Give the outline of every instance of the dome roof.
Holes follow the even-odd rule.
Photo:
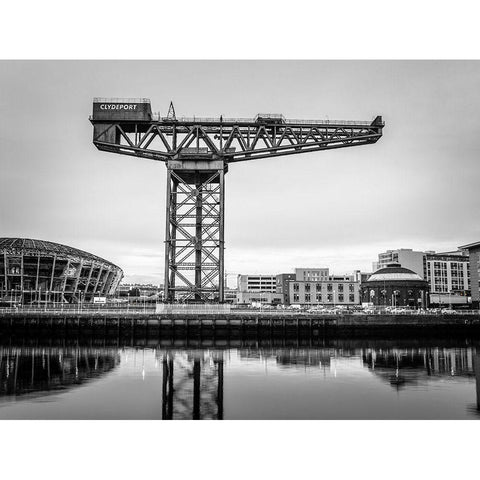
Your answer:
[[[391,263],[384,267],[383,267],[375,272],[368,278],[367,282],[378,281],[419,281],[424,282],[424,280],[416,273],[409,269],[403,267],[398,263]]]
[[[22,238],[10,238],[0,237],[0,252],[13,250],[20,251],[26,251],[35,253],[43,253],[61,256],[89,259],[111,265],[118,269],[119,267],[108,261],[102,258],[87,252],[71,247],[65,245],[42,240]]]

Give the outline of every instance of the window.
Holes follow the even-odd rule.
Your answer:
[[[349,294],[349,302],[353,303],[354,301],[355,303],[355,295],[353,294]]]
[[[296,292],[293,296],[293,301],[295,302],[299,302],[299,296]]]
[[[332,292],[333,291],[333,287],[332,284],[327,284],[327,290],[328,292]]]
[[[333,295],[331,294],[327,294],[327,301],[329,302],[333,302]]]
[[[310,284],[306,283],[308,284],[305,284],[305,292],[310,292]]]
[[[338,300],[339,302],[343,302],[344,300],[344,296],[343,294],[339,294],[338,296]]]
[[[316,285],[316,292],[321,292],[321,285],[322,284],[318,283]]]
[[[321,293],[317,293],[316,296],[316,300],[317,302],[321,302],[322,301],[322,297]]]
[[[298,283],[294,283],[293,287],[294,291],[294,292],[298,292],[299,290],[299,285]]]
[[[310,301],[311,303],[311,295],[309,294],[305,294],[305,302],[309,303]]]
[[[354,286],[353,284],[349,284],[349,292],[354,292]]]
[[[338,287],[338,292],[343,292],[344,288],[344,285],[343,284],[339,284]]]

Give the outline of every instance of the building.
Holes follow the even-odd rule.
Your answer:
[[[148,297],[163,294],[163,286],[159,286],[151,284],[130,283],[121,283],[118,288],[118,295],[124,297],[130,296],[131,297]]]
[[[286,305],[290,305],[289,296],[289,282],[296,280],[296,274],[290,273],[284,273],[276,276],[276,293],[282,295],[282,304]]]
[[[283,298],[281,294],[273,292],[263,291],[252,291],[248,292],[242,291],[237,292],[237,304],[242,305],[256,304],[267,305],[278,305],[282,304]]]
[[[450,307],[468,305],[470,293],[470,272],[468,251],[459,251],[439,253],[429,252],[426,253],[426,280],[428,280],[430,296],[429,301],[431,306],[442,306],[449,305]]]
[[[323,281],[328,279],[329,275],[329,268],[295,268],[295,276],[296,280],[301,281]]]
[[[293,281],[288,281],[288,303],[305,306],[328,305],[332,306],[341,305],[352,306],[360,303],[360,286],[359,282],[355,280],[354,276],[337,276],[331,275],[319,281],[304,281],[297,278]]]
[[[428,282],[417,273],[407,268],[402,267],[399,263],[391,263],[386,266],[381,268],[372,274],[367,281],[362,284],[361,293],[362,303],[368,303],[377,306],[426,308],[428,305]]]
[[[388,250],[385,252],[378,254],[378,262],[373,262],[373,270],[374,272],[392,263],[398,263],[402,265],[402,267],[411,270],[419,275],[423,279],[426,275],[426,261],[425,256],[426,252],[414,251],[411,249],[397,249],[395,250]]]
[[[360,270],[356,270],[353,272],[354,280],[360,283],[361,284],[366,281],[367,281],[370,276],[371,276],[373,272],[361,272]]]
[[[471,302],[472,308],[476,309],[480,309],[480,242],[475,242],[460,247],[458,248],[467,252],[468,252],[469,258],[470,285],[471,295]]]
[[[276,292],[276,275],[238,275],[237,279],[237,283],[239,292],[248,292],[257,291],[272,292]]]
[[[282,303],[282,295],[276,292],[277,280],[277,275],[255,275],[238,275],[237,279],[238,287],[236,297],[236,303],[245,305],[254,303],[265,304],[278,304]]]
[[[403,268],[407,268],[417,274],[423,279],[427,280],[429,285],[429,301],[431,306],[441,306],[445,305],[456,306],[466,306],[469,302],[469,266],[468,253],[464,251],[458,251],[439,253],[432,251],[421,252],[410,249],[399,249],[395,250],[388,250],[378,255],[378,262],[373,262],[377,270],[385,267],[391,263],[400,263]]]
[[[0,238],[0,304],[39,304],[47,302],[60,302],[77,303],[83,301],[92,301],[94,296],[108,296],[114,294],[123,276],[123,272],[119,267],[104,259],[89,253],[68,246],[46,241],[21,238]]]
[[[238,291],[239,290],[226,287],[225,286],[224,293],[224,302],[227,303],[232,304],[236,304],[238,301]]]

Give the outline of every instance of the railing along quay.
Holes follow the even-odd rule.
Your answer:
[[[0,307],[0,315],[37,314],[74,315],[129,315],[133,314],[154,315],[194,315],[198,316],[211,315],[220,315],[224,316],[235,315],[285,317],[304,317],[308,318],[319,317],[353,317],[361,319],[374,316],[384,316],[389,317],[396,316],[425,318],[423,317],[458,317],[462,316],[476,317],[480,317],[480,310],[474,310],[456,311],[456,313],[439,313],[411,310],[413,311],[393,312],[379,310],[375,312],[364,313],[360,313],[353,311],[335,312],[309,312],[302,310],[270,310],[233,308],[227,311],[219,310],[212,307],[211,309],[181,309],[157,313],[154,306],[142,306],[125,308],[97,307],[68,307],[63,308],[51,307]]]

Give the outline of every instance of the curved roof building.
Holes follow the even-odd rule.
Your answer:
[[[36,304],[48,302],[64,302],[73,303],[92,300],[94,296],[106,296],[114,293],[123,276],[123,272],[119,267],[108,261],[93,254],[64,245],[46,241],[20,238],[0,238],[0,303],[14,304]]]
[[[368,282],[381,282],[385,281],[394,282],[414,282],[423,281],[423,279],[416,273],[409,269],[402,267],[397,263],[392,263],[378,270],[374,273],[368,278]]]
[[[428,296],[428,282],[411,270],[403,267],[398,263],[391,263],[384,267],[379,269],[370,276],[367,281],[362,283],[362,302],[372,303],[377,306],[412,307],[426,307]]]

